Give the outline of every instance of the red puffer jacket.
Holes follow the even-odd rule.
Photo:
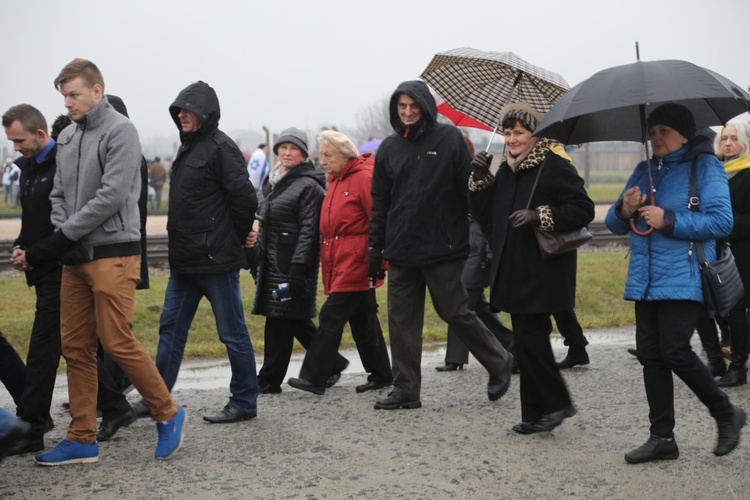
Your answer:
[[[369,153],[350,160],[339,177],[328,176],[329,185],[322,204],[320,222],[322,278],[325,294],[340,292],[367,291],[369,287],[369,280],[367,276],[369,223],[372,203],[371,188],[374,160],[373,155]]]

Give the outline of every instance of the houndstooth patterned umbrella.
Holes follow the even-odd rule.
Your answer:
[[[546,113],[570,87],[561,75],[530,64],[511,52],[495,52],[481,51],[470,48],[459,48],[436,54],[421,76],[451,107],[483,123],[489,127],[497,127],[501,109],[507,104],[519,101],[526,101],[539,112]]]

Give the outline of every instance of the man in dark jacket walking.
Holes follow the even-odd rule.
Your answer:
[[[467,292],[461,281],[463,266],[468,253],[468,184],[471,156],[463,136],[456,127],[437,123],[436,103],[425,82],[409,81],[400,84],[390,99],[390,121],[396,133],[385,139],[378,150],[372,186],[373,201],[370,238],[370,261],[368,274],[373,278],[384,277],[383,260],[389,261],[388,309],[389,329],[393,362],[394,390],[387,398],[377,401],[375,409],[420,408],[422,335],[425,289],[429,289],[436,310],[489,373],[488,398],[495,401],[505,394],[510,384],[511,356],[467,306]]]
[[[16,269],[25,272],[28,285],[36,289],[36,311],[29,342],[26,370],[16,375],[26,383],[18,405],[18,416],[30,425],[30,431],[8,453],[14,455],[44,450],[44,428],[51,428],[52,422],[49,413],[61,352],[60,327],[60,272],[57,258],[45,254],[54,230],[50,217],[52,209],[49,196],[52,189],[56,168],[57,143],[47,134],[47,123],[41,112],[26,103],[10,108],[1,118],[7,137],[14,145],[14,149],[24,155],[15,162],[21,168],[20,185],[20,201],[22,208],[21,230],[11,249],[11,261]]]
[[[156,364],[170,391],[175,384],[182,359],[189,329],[200,301],[205,296],[211,304],[220,340],[225,344],[232,372],[230,384],[231,396],[227,405],[217,413],[203,418],[211,423],[225,423],[251,419],[256,416],[258,389],[254,352],[245,321],[239,281],[239,269],[247,267],[243,245],[251,230],[257,205],[255,190],[248,178],[242,153],[235,143],[219,129],[220,107],[216,92],[204,82],[197,82],[183,89],[168,110],[180,132],[181,147],[171,169],[168,222],[170,275],[161,316]]]

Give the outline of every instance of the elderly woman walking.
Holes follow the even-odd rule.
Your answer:
[[[694,117],[686,107],[675,103],[666,103],[653,110],[647,120],[654,156],[651,162],[639,162],[618,200],[610,209],[606,217],[606,225],[614,234],[627,234],[630,230],[630,219],[635,218],[640,229],[655,228],[650,236],[630,235],[630,259],[624,298],[635,302],[637,356],[643,368],[644,385],[649,408],[650,436],[644,444],[624,455],[628,464],[678,458],[679,450],[674,435],[675,419],[673,373],[677,375],[708,409],[718,426],[718,439],[713,453],[718,456],[729,454],[739,443],[741,427],[745,424],[745,412],[732,404],[692,349],[690,341],[703,308],[700,266],[694,247],[696,242],[702,242],[707,261],[716,260],[715,239],[727,237],[732,227],[733,219],[726,174],[714,155],[709,138],[697,135]],[[691,171],[695,167],[699,211],[691,211]],[[648,179],[649,166],[657,203],[645,205],[651,192]]]
[[[298,378],[291,378],[287,381],[292,387],[321,395],[325,392],[326,382],[334,366],[335,356],[340,344],[344,326],[348,322],[365,370],[370,373],[367,382],[355,388],[358,393],[379,389],[391,385],[393,380],[387,349],[378,319],[375,292],[367,275],[369,222],[372,204],[371,187],[374,159],[370,153],[359,156],[357,149],[347,136],[335,131],[324,131],[318,138],[321,162],[328,176],[329,187],[322,204],[320,224],[323,284],[327,299],[320,311],[318,332],[309,347]]]

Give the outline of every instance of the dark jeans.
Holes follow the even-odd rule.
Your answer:
[[[639,362],[643,365],[643,376],[648,403],[651,434],[663,438],[672,438],[675,423],[674,404],[673,372],[682,380],[709,410],[714,418],[730,417],[734,412],[726,394],[720,389],[706,366],[695,354],[690,344],[690,340],[695,330],[696,322],[703,308],[701,304],[691,301],[665,301],[639,301],[635,303],[636,327],[636,342]]]
[[[569,309],[569,310],[552,313],[554,320],[561,335],[564,339],[564,346],[584,347],[588,345],[588,341],[585,337],[581,326],[577,319],[574,309]]]
[[[368,379],[390,385],[393,379],[387,348],[377,316],[377,304],[374,289],[370,291],[331,293],[321,308],[319,316],[320,324],[308,348],[300,373],[300,378],[307,380],[317,387],[324,387],[333,370],[344,327],[348,322],[365,371],[369,373]]]
[[[552,325],[549,312],[545,314],[511,314],[516,352],[520,374],[521,417],[523,422],[536,422],[544,415],[564,409],[571,405],[570,396],[555,359],[549,338],[552,330]]]
[[[237,409],[248,412],[257,412],[258,387],[254,352],[245,321],[239,281],[239,271],[231,271],[226,273],[199,275],[173,275],[169,278],[160,322],[159,337],[156,360],[156,365],[170,392],[175,384],[183,356],[189,329],[201,299],[206,296],[211,305],[220,341],[225,344],[232,374],[230,382],[230,405]]]
[[[258,374],[258,383],[260,387],[271,386],[280,386],[286,374],[293,349],[295,337],[305,349],[309,348],[316,331],[314,323],[309,319],[295,319],[267,317],[265,323],[264,338],[265,344],[263,364]],[[340,353],[336,353],[333,364],[333,369],[329,372],[328,376],[335,372],[339,373],[345,369],[349,363]]]
[[[25,365],[20,357],[0,331],[0,380],[6,388],[17,406],[20,404],[26,382]]]
[[[513,352],[513,332],[504,326],[497,314],[492,312],[487,301],[486,301],[483,289],[473,288],[467,288],[468,300],[468,305],[469,309],[475,311],[480,320],[500,342],[506,350]],[[469,351],[466,347],[460,340],[455,332],[449,326],[447,336],[447,342],[445,362],[462,365],[468,363],[469,357]]]
[[[50,418],[49,414],[57,372],[61,355],[60,314],[60,281],[53,280],[38,283],[34,286],[36,293],[36,310],[30,338],[26,367],[26,385],[18,409],[18,416],[31,425],[31,438],[42,438],[46,423]]]
[[[491,376],[500,374],[508,367],[509,355],[502,345],[468,306],[468,296],[461,279],[464,264],[464,260],[455,260],[421,268],[403,268],[391,263],[389,270],[388,295],[389,330],[394,378],[394,392],[407,399],[416,400],[420,399],[421,380],[422,333],[424,320],[425,292],[429,290],[436,312],[454,331],[478,361],[487,369]]]

